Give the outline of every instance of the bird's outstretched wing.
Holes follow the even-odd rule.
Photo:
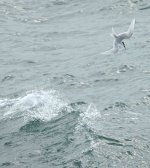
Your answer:
[[[118,52],[118,44],[116,42],[116,38],[113,43],[113,48],[109,50],[102,53],[100,54],[111,55],[109,54],[114,54]]]
[[[113,51],[113,47],[112,49],[106,51],[101,53],[101,54],[106,55],[110,55],[114,53]]]
[[[122,40],[125,39],[129,39],[132,35],[134,31],[135,19],[133,19],[129,27],[127,32],[120,33],[120,34],[116,36]]]

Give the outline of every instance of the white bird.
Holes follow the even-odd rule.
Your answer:
[[[118,34],[116,34],[116,31],[115,33],[113,26],[112,28],[112,32],[111,36],[114,38],[113,47],[113,48],[109,50],[102,53],[103,54],[110,54],[114,53],[113,54],[117,53],[119,49],[119,45],[123,45],[123,46],[126,50],[125,43],[123,41],[124,39],[128,39],[132,36],[134,31],[135,19],[133,19],[128,29],[128,31]]]

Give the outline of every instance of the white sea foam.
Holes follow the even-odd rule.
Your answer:
[[[55,90],[45,91],[38,91],[34,90],[34,91],[27,92],[26,95],[15,99],[8,99],[0,100],[0,107],[6,108],[2,111],[4,111],[3,116],[5,118],[10,117],[8,118],[17,117],[15,116],[19,117],[23,116],[25,119],[29,120],[34,118],[39,119],[44,121],[48,121],[55,117],[62,112],[63,109],[67,110],[71,110],[69,106],[68,105],[67,101],[64,101],[62,96],[57,92]]]

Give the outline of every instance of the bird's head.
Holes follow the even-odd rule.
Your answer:
[[[126,49],[125,43],[122,41],[122,44],[125,49]]]

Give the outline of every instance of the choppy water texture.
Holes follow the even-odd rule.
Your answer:
[[[109,168],[150,168],[150,162],[150,55],[150,2],[147,0],[77,0],[32,0],[28,1],[22,0],[0,0],[0,39],[1,43],[0,48],[0,167],[23,168]],[[133,18],[136,18],[135,32],[133,36],[130,40],[125,41],[127,50],[114,55],[105,56],[100,53],[111,48],[113,39],[109,35],[112,25],[117,32],[125,31]]]

